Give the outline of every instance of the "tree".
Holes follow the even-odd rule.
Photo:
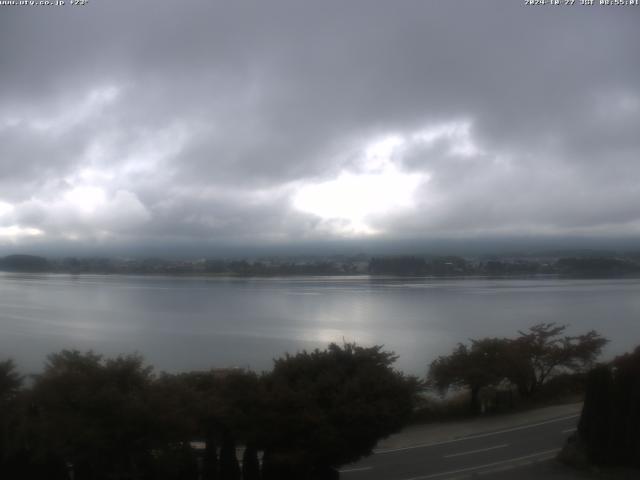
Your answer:
[[[600,354],[607,341],[593,330],[579,336],[563,336],[566,326],[553,323],[544,323],[535,325],[515,339],[499,338],[487,338],[471,341],[470,345],[459,344],[450,355],[441,356],[431,363],[428,375],[429,383],[442,392],[453,386],[468,388],[471,394],[470,407],[472,412],[476,413],[480,411],[479,394],[482,388],[497,384],[506,379],[516,386],[522,397],[529,397],[535,394],[544,383],[558,373],[574,373],[584,371],[589,368]]]
[[[370,453],[378,440],[400,429],[412,412],[416,393],[419,385],[418,381],[393,370],[392,365],[396,359],[393,353],[383,351],[381,346],[366,348],[347,343],[341,346],[332,343],[326,350],[304,351],[293,356],[289,355],[276,360],[273,371],[263,379],[268,402],[262,427],[263,436],[258,440],[265,451],[263,478],[294,479],[318,478],[320,472],[326,476],[334,469]]]
[[[259,377],[255,373],[241,369],[223,369],[200,372],[194,372],[180,375],[188,386],[197,396],[191,408],[197,419],[199,436],[205,439],[206,447],[204,462],[206,479],[222,478],[220,479],[237,478],[239,474],[239,467],[235,454],[236,440],[245,445],[254,445],[261,429],[261,422],[265,401]],[[217,445],[221,447],[219,459],[215,454]]]
[[[12,399],[18,392],[22,385],[23,377],[17,373],[15,363],[10,359],[0,362],[0,402],[3,403]]]
[[[260,480],[260,466],[257,453],[257,450],[254,445],[248,444],[245,448],[243,455],[242,470],[242,476],[243,480]]]
[[[151,367],[145,366],[141,357],[134,355],[105,360],[99,355],[66,350],[49,356],[43,375],[37,376],[33,389],[33,401],[38,411],[38,419],[40,449],[52,454],[61,460],[73,464],[76,479],[98,479],[135,473],[148,462],[154,439],[155,419],[148,407],[149,386],[152,380]]]
[[[550,378],[560,372],[574,373],[588,370],[593,364],[608,341],[593,330],[582,335],[574,336],[563,335],[568,326],[552,323],[541,323],[531,327],[525,332],[519,331],[520,336],[511,342],[510,354],[507,364],[507,376],[517,387],[520,394],[526,397],[532,396]]]
[[[240,480],[241,476],[241,472],[236,455],[236,442],[228,428],[223,435],[220,454],[220,476],[221,480]]]
[[[480,413],[480,405],[479,396],[481,388],[500,382],[505,376],[504,364],[509,345],[509,340],[500,338],[487,338],[479,340],[472,340],[470,347],[460,343],[450,355],[439,357],[431,363],[428,375],[428,383],[434,386],[442,393],[451,387],[467,387],[470,392],[470,409],[472,413]]]
[[[0,478],[9,473],[10,466],[16,455],[16,417],[17,406],[15,400],[22,386],[23,381],[23,377],[18,374],[15,368],[15,363],[10,359],[0,362]]]
[[[600,365],[589,372],[587,376],[587,386],[585,394],[584,404],[578,426],[578,435],[585,441],[587,458],[595,464],[605,464],[615,451],[612,424],[615,404],[614,395],[614,378],[611,367],[607,365]]]

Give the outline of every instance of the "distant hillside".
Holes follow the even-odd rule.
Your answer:
[[[556,265],[559,273],[576,276],[617,276],[635,274],[640,272],[640,264],[636,261],[624,258],[608,257],[574,257],[572,258],[563,258],[559,259]]]
[[[49,267],[48,261],[42,257],[30,255],[10,255],[0,259],[0,270],[6,271],[23,272],[38,272],[47,270]]]

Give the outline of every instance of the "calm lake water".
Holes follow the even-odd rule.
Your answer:
[[[396,366],[410,373],[424,374],[429,362],[438,355],[448,353],[457,342],[484,336],[511,336],[534,323],[554,321],[569,324],[572,334],[595,328],[611,340],[605,355],[616,355],[640,344],[640,279],[613,279],[586,280],[546,278],[520,279],[411,279],[355,277],[257,278],[189,278],[82,275],[33,275],[0,273],[0,358],[13,357],[24,372],[39,371],[47,354],[64,348],[91,349],[108,355],[139,352],[158,369],[173,371],[244,365],[257,370],[269,369],[273,358],[288,352],[326,346],[329,342],[354,341],[364,345],[381,344],[401,355]]]

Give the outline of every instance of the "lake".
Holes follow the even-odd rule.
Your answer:
[[[396,366],[409,373],[424,374],[431,359],[449,352],[459,341],[486,336],[510,336],[536,323],[553,321],[570,325],[569,333],[578,334],[594,328],[611,340],[605,353],[608,358],[640,344],[640,279],[580,279],[534,278],[520,279],[456,278],[310,277],[266,278],[228,278],[30,274],[0,273],[0,358],[13,357],[23,372],[39,372],[47,354],[64,348],[89,349],[109,355],[139,352],[158,369],[172,371],[237,366],[260,370],[269,369],[273,359],[287,352],[326,346],[330,342],[354,341],[363,345],[383,344],[400,356]]]

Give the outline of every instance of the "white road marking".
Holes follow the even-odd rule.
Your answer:
[[[363,471],[372,470],[372,467],[361,467],[359,468],[343,469],[339,470],[340,473],[344,473],[355,472]]]
[[[577,430],[577,428],[575,427],[573,428],[566,429],[561,431],[561,433],[565,434],[566,433],[571,433]]]
[[[552,450],[548,450],[528,455],[491,463],[455,470],[427,475],[425,476],[413,477],[403,480],[425,480],[449,475],[453,475],[487,468],[505,464],[518,462],[541,456],[555,454],[561,450],[559,449],[554,449]]]
[[[487,437],[526,429],[567,420],[579,417],[580,413],[572,415],[545,421],[511,428],[498,431],[467,436],[445,441],[422,444],[399,448],[392,449],[376,450],[373,452],[376,454],[384,454],[415,449],[449,444],[469,440]]]
[[[467,455],[483,452],[507,447],[510,444],[501,444],[503,445],[498,445],[490,447],[479,449],[463,452],[452,454],[445,455],[442,457],[447,458],[452,458]]]

